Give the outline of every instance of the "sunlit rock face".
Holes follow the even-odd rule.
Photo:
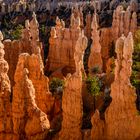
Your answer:
[[[72,13],[71,22],[71,27],[69,28],[65,28],[64,24],[65,23],[58,18],[56,20],[56,26],[51,28],[51,36],[49,40],[50,45],[48,58],[46,68],[46,70],[54,73],[58,72],[60,74],[56,75],[59,77],[66,76],[67,73],[74,73],[76,69],[74,57],[76,42],[78,42],[78,39],[80,35],[82,39],[80,43],[79,41],[79,53],[80,51],[83,55],[87,45],[87,40],[85,36],[83,34],[81,29],[80,28],[80,17],[75,18],[73,14]]]
[[[7,74],[9,69],[8,63],[7,62],[4,58],[5,53],[4,50],[4,46],[1,41],[3,40],[3,36],[1,32],[0,33],[0,139],[5,139],[7,140],[12,138],[12,116],[10,99],[11,91],[11,87],[9,78]]]
[[[13,131],[13,139],[37,139],[44,140],[47,135],[48,131],[50,127],[50,123],[46,114],[39,108],[38,107],[35,100],[36,94],[35,89],[32,82],[28,77],[29,72],[27,68],[24,67],[24,61],[23,56],[20,56],[16,69],[15,76],[14,75],[15,85],[13,89],[13,93],[12,110]]]
[[[110,57],[110,51],[113,44],[114,46],[113,41],[112,35],[113,33],[111,27],[109,28],[102,28],[100,31],[101,35],[100,36],[101,52],[103,64],[103,71],[107,70],[106,69],[107,62]]]
[[[26,62],[22,59],[24,55],[20,57],[17,65],[14,79],[15,81],[15,85],[13,89],[13,92],[11,94],[11,87],[9,78],[7,74],[9,68],[8,64],[4,59],[4,54],[5,54],[4,50],[4,46],[0,40],[0,82],[1,88],[0,86],[0,91],[1,109],[0,107],[1,112],[1,116],[0,122],[1,120],[0,127],[0,139],[7,139],[5,140],[11,139],[9,140],[16,139],[37,139],[44,140],[47,135],[48,131],[50,127],[50,123],[47,116],[37,105],[35,100],[35,96],[36,96],[34,87],[31,80],[29,80],[28,76],[29,72],[28,71],[24,66],[25,66],[23,62]],[[3,40],[3,36],[0,32],[0,39]]]
[[[85,33],[86,36],[89,40],[91,37],[91,29],[92,17],[90,13],[86,15],[86,20]]]
[[[62,101],[62,108],[63,112],[62,113],[63,117],[61,130],[58,136],[58,139],[61,140],[63,139],[68,140],[81,140],[82,138],[81,128],[82,124],[83,109],[82,94],[82,71],[81,73],[82,65],[82,57],[79,57],[79,54],[78,49],[79,43],[77,43],[76,46],[76,51],[74,55],[75,62],[76,68],[76,72],[73,74],[72,75],[70,74],[67,75],[65,81],[65,87],[63,92]],[[79,41],[80,43],[80,40]]]
[[[123,34],[126,36],[127,36],[129,32],[132,32],[133,36],[134,34],[138,28],[137,23],[137,16],[136,12],[131,10],[131,7],[133,6],[128,6],[126,10],[120,5],[114,10],[113,15],[113,17],[112,26],[108,28],[101,28],[100,31],[100,37],[101,51],[103,62],[103,70],[107,70],[106,69],[107,62],[110,57],[112,57],[110,53],[113,49],[117,39]]]
[[[92,139],[101,139],[101,140],[105,139],[109,140],[116,139],[126,139],[131,140],[139,138],[140,132],[140,117],[137,115],[138,111],[137,111],[135,102],[136,100],[136,95],[135,90],[132,86],[130,82],[130,78],[132,69],[132,63],[133,43],[133,38],[132,33],[128,33],[130,34],[126,37],[123,35],[118,40],[117,38],[115,51],[117,54],[117,58],[115,61],[115,66],[116,64],[115,71],[115,79],[111,86],[111,93],[112,101],[110,105],[105,112],[105,120],[100,120],[100,115],[98,111],[97,110],[94,116],[93,114],[92,121],[92,126],[93,124],[92,133]]]
[[[134,34],[134,33],[137,29],[137,16],[135,12],[131,12],[130,6],[129,5],[127,9],[125,12],[122,6],[118,6],[116,9],[115,11],[114,9],[113,18],[112,27],[113,39],[116,40],[117,40],[123,33],[126,37],[130,31],[131,32]]]
[[[93,18],[92,25],[92,43],[91,50],[89,58],[88,63],[89,72],[92,73],[92,70],[97,67],[101,73],[102,69],[102,65],[103,65],[101,53],[100,37],[99,36],[98,26],[96,17],[96,13]]]
[[[9,65],[9,70],[8,75],[10,79],[12,88],[14,85],[14,76],[16,68],[17,62],[18,62],[18,58],[21,53],[38,54],[42,52],[42,45],[40,41],[39,40],[38,22],[37,22],[35,13],[33,13],[33,17],[31,21],[27,20],[25,22],[25,29],[23,29],[21,37],[21,39],[12,41],[8,39],[9,40],[4,40],[4,44],[5,48],[4,47],[5,53],[5,58]],[[42,59],[42,56],[39,58]]]

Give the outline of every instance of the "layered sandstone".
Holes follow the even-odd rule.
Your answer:
[[[31,54],[33,53],[37,54],[41,52],[42,48],[42,46],[40,42],[39,43],[39,38],[38,23],[36,19],[36,17],[34,13],[33,12],[33,17],[30,23],[28,19],[25,23],[25,29],[23,29],[22,34],[22,38],[18,40],[12,40],[14,41],[9,40],[5,40],[4,42],[5,50],[5,58],[9,65],[9,70],[8,75],[10,79],[12,88],[14,85],[14,76],[19,55],[22,53],[27,53]]]
[[[37,105],[41,110],[47,114],[49,118],[51,114],[50,113],[54,103],[54,99],[51,94],[49,90],[48,82],[49,82],[48,78],[44,75],[43,68],[40,61],[40,57],[38,55],[32,54],[31,56],[28,54],[21,54],[19,58],[19,60],[18,64],[19,64],[23,67],[28,69],[29,71],[29,72],[28,76],[30,80],[31,80],[35,90],[35,100]]]
[[[126,139],[130,140],[139,139],[140,134],[139,129],[140,131],[140,117],[137,115],[138,111],[137,111],[135,102],[136,100],[135,90],[132,86],[130,82],[130,78],[132,70],[132,63],[133,43],[133,37],[131,33],[127,36],[127,38],[123,36],[117,40],[116,45],[115,51],[117,54],[117,58],[115,61],[115,66],[116,64],[115,71],[115,79],[111,86],[111,93],[112,101],[110,105],[105,112],[105,120],[101,120],[100,118],[100,114],[97,110],[95,114],[92,118],[92,126],[93,124],[92,133],[92,139],[98,140],[97,139],[103,140],[104,139],[108,140],[117,139]]]
[[[116,9],[115,11],[114,9],[113,18],[112,27],[113,39],[116,41],[123,33],[126,37],[130,31],[131,32],[134,33],[136,31],[137,27],[137,16],[135,12],[131,12],[130,7],[129,5],[127,9],[125,12],[122,6],[118,6]]]
[[[74,9],[73,7],[72,10],[72,16],[70,17],[74,16],[74,18],[75,18],[79,17],[80,19],[80,27],[83,28],[84,26],[83,12],[83,8],[82,5],[79,9],[78,5],[75,5]]]
[[[106,28],[104,28],[100,29],[100,41],[102,48],[101,47],[101,52],[103,60],[103,69],[105,72],[106,68],[107,62],[110,57],[112,57],[110,52],[113,50],[117,39],[123,34],[126,36],[127,36],[129,32],[132,32],[133,36],[138,27],[137,26],[137,16],[136,12],[131,10],[131,7],[133,6],[128,6],[125,12],[124,8],[122,6],[118,6],[114,11],[113,16],[112,27]]]
[[[10,100],[11,92],[11,87],[9,78],[7,74],[8,72],[9,67],[7,61],[5,61],[4,56],[5,52],[4,51],[4,46],[1,41],[3,40],[3,36],[1,32],[0,33],[0,139],[3,139],[7,140],[13,138],[11,137],[12,129],[12,123],[11,106]]]
[[[102,58],[103,64],[103,71],[107,70],[106,69],[106,66],[107,62],[110,57],[110,51],[114,45],[112,35],[113,33],[111,28],[102,28],[101,30],[100,28],[100,33],[101,33],[100,37],[101,51]]]
[[[138,5],[138,0],[131,0],[130,3],[130,10],[133,12],[138,12],[138,8],[139,4]]]
[[[12,111],[13,128],[13,132],[14,134],[13,139],[29,139],[36,140],[34,139],[43,140],[47,135],[48,131],[50,127],[50,124],[46,114],[41,110],[38,107],[35,100],[35,90],[31,80],[28,77],[28,73],[29,75],[28,69],[24,67],[23,60],[22,56],[20,56],[17,66],[15,74],[15,85],[13,91]]]
[[[101,53],[100,37],[99,34],[97,21],[96,17],[96,13],[93,18],[92,25],[92,38],[93,42],[92,43],[91,50],[88,62],[89,73],[90,72],[91,74],[94,69],[95,68],[97,67],[100,73],[102,70],[102,65],[103,65]]]
[[[91,38],[91,25],[92,21],[91,14],[89,12],[86,17],[86,21],[85,32],[86,37],[89,39]]]
[[[78,39],[82,34],[82,32],[80,28],[80,19],[78,16],[76,19],[72,13],[71,20],[71,27],[69,28],[65,28],[63,22],[59,19],[57,18],[56,22],[56,26],[51,28],[51,36],[49,40],[50,45],[48,58],[47,65],[46,67],[47,71],[54,72],[60,71],[59,73],[59,77],[67,74],[68,73],[74,73],[76,69],[74,58],[75,46]],[[83,41],[79,44],[79,47],[84,47],[84,51],[85,49],[87,44],[87,40],[86,38],[82,36],[83,37]]]
[[[73,75],[69,74],[67,76],[65,82],[65,87],[63,92],[62,101],[62,107],[63,113],[62,111],[63,118],[61,130],[59,134],[59,135],[58,139],[60,140],[64,139],[65,140],[81,140],[82,138],[81,128],[82,124],[83,107],[82,98],[82,75],[81,71],[82,65],[82,58],[79,54],[79,49],[78,51],[79,45],[79,41],[76,45],[76,52],[74,55],[75,63],[76,67],[76,71]]]

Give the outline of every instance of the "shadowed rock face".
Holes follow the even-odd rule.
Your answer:
[[[82,96],[81,92],[82,84],[82,77],[80,75],[74,74],[72,75],[68,75],[66,78],[65,84],[65,88],[63,94],[62,100],[62,104],[63,114],[62,112],[63,118],[61,130],[59,134],[59,140],[65,139],[66,140],[77,140],[82,139],[81,127],[82,123]]]
[[[96,111],[96,112],[92,119],[92,126],[93,124],[92,133],[92,138],[95,139],[105,139],[109,140],[114,139],[125,139],[132,140],[138,138],[140,134],[139,129],[140,118],[137,114],[137,111],[135,101],[136,99],[135,90],[131,85],[130,81],[132,61],[133,45],[133,38],[131,33],[127,36],[127,38],[123,36],[117,40],[116,44],[116,48],[115,50],[117,54],[117,58],[115,62],[116,67],[115,68],[115,79],[111,86],[111,93],[112,101],[110,105],[107,109],[105,113],[105,120],[100,120],[100,115],[98,111]]]

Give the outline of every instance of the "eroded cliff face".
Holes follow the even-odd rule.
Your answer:
[[[97,67],[100,73],[102,70],[103,64],[101,54],[101,47],[99,39],[100,40],[99,34],[97,21],[96,17],[96,13],[93,17],[92,26],[92,38],[93,42],[92,43],[91,50],[89,58],[88,63],[89,72],[92,73],[93,70]]]
[[[61,130],[58,136],[58,139],[61,140],[78,140],[82,139],[81,127],[82,125],[83,108],[82,95],[82,71],[81,73],[82,66],[82,62],[83,64],[82,58],[79,54],[79,42],[81,41],[80,38],[79,38],[76,44],[75,52],[74,56],[76,68],[76,72],[73,75],[69,74],[67,76],[65,80],[65,87],[63,92],[62,101],[62,106],[63,114],[62,112],[63,118]]]
[[[100,37],[101,51],[102,58],[103,64],[103,71],[107,70],[106,69],[106,65],[108,60],[111,56],[110,55],[110,51],[112,48],[114,44],[113,41],[112,33],[113,34],[111,27],[109,28],[104,28],[100,29]]]
[[[63,114],[62,112],[63,118],[61,130],[59,134],[59,140],[65,139],[66,140],[78,140],[82,139],[81,127],[82,123],[82,96],[81,92],[82,82],[82,77],[80,75],[74,74],[72,75],[68,75],[66,78],[65,84],[65,88],[63,94],[62,100],[62,104]]]
[[[85,34],[88,39],[91,39],[91,29],[92,17],[90,13],[86,16],[86,23],[85,30]]]
[[[12,40],[5,40],[4,43],[5,49],[4,47],[5,53],[5,58],[9,65],[9,70],[8,75],[10,79],[12,88],[14,85],[14,76],[19,55],[22,53],[27,53],[32,54],[32,53],[36,54],[41,52],[42,48],[42,45],[40,41],[39,43],[39,38],[38,23],[36,19],[36,17],[34,13],[33,12],[33,17],[31,21],[29,23],[29,20],[25,21],[25,29],[23,29],[22,34],[22,38],[18,40],[10,41]]]
[[[50,122],[48,118],[47,113],[46,114],[40,109],[41,107],[36,104],[35,96],[39,97],[35,94],[37,92],[36,91],[31,80],[29,80],[28,75],[29,77],[29,72],[27,68],[24,64],[25,60],[29,54],[24,54],[19,57],[19,60],[17,65],[14,79],[15,81],[15,85],[13,89],[13,92],[11,94],[11,87],[9,78],[7,74],[8,72],[9,67],[7,61],[4,60],[4,54],[5,54],[4,50],[4,46],[1,41],[3,40],[3,37],[0,31],[0,98],[1,104],[0,111],[1,109],[0,122],[0,139],[10,140],[21,139],[26,139],[33,140],[37,139],[42,140],[46,138],[48,131],[50,127]],[[45,97],[45,101],[48,101]],[[49,101],[51,101],[50,98]],[[40,102],[41,104],[41,99]]]
[[[13,134],[14,132],[13,139],[30,139],[36,140],[34,139],[44,140],[47,135],[48,131],[50,127],[50,123],[46,114],[41,110],[38,107],[35,100],[35,90],[31,80],[29,80],[28,75],[29,73],[27,68],[24,68],[22,56],[19,59],[16,70],[15,75],[15,83],[16,83],[13,89],[13,93],[12,110],[13,129]]]
[[[2,43],[3,37],[0,32],[0,113],[0,140],[20,140],[24,139],[33,140],[42,140],[46,139],[61,140],[90,140],[90,136],[94,140],[129,140],[140,139],[140,119],[135,103],[136,97],[135,90],[131,85],[130,81],[132,61],[133,45],[133,38],[132,36],[137,28],[136,1],[132,0],[130,7],[129,6],[125,12],[121,5],[114,11],[112,27],[108,28],[98,28],[96,14],[94,14],[92,22],[91,21],[91,16],[89,13],[86,20],[86,27],[84,27],[82,8],[80,10],[77,4],[72,11],[71,19],[69,28],[65,28],[65,22],[56,17],[56,25],[51,28],[51,36],[49,40],[50,45],[49,50],[49,54],[46,67],[45,68],[45,72],[52,72],[49,78],[56,77],[63,78],[65,82],[65,86],[63,92],[62,99],[52,95],[49,90],[49,79],[44,73],[44,68],[42,56],[42,46],[39,40],[39,25],[35,13],[34,13],[31,21],[27,20],[25,23],[25,28],[22,32],[22,38],[18,40],[5,40],[3,45]],[[116,42],[116,46],[115,51],[117,55],[115,62],[115,79],[111,86],[111,93],[112,101],[110,105],[102,116],[98,110],[94,113],[92,109],[88,109],[94,114],[92,118],[92,131],[90,135],[90,128],[86,129],[82,126],[83,120],[83,111],[85,111],[83,107],[83,98],[88,98],[85,96],[82,97],[82,85],[86,88],[85,82],[82,78],[86,77],[84,70],[83,59],[88,42],[87,38],[93,40],[88,64],[90,74],[94,68],[98,67],[101,74],[96,75],[100,78],[104,75],[108,78],[104,79],[110,84],[104,86],[110,86],[111,81],[113,78],[107,77],[113,70],[111,66],[114,62],[114,58],[111,58],[110,54],[110,50]],[[87,103],[87,106],[93,103]],[[87,89],[83,92],[87,93]],[[130,30],[133,33],[129,33]],[[107,72],[105,74],[101,72]]]
[[[51,29],[51,36],[49,42],[50,42],[50,46],[48,58],[46,69],[49,71],[56,73],[59,71],[57,75],[57,77],[62,77],[67,75],[67,73],[74,73],[76,70],[75,62],[74,60],[75,46],[78,39],[82,32],[80,28],[80,17],[75,18],[74,15],[75,14],[72,14],[71,19],[71,27],[69,28],[65,28],[63,21],[59,21],[61,20],[57,18],[55,27]],[[87,39],[84,37],[83,37],[85,41],[80,42],[79,47],[81,47],[84,49],[83,52],[86,48],[87,43]],[[53,76],[56,74],[52,74]]]
[[[21,65],[23,66],[21,67],[27,68],[29,71],[29,75],[28,73],[29,78],[32,82],[34,86],[35,90],[35,100],[38,107],[50,117],[51,114],[50,114],[52,107],[54,103],[54,97],[53,99],[52,95],[49,90],[48,82],[49,82],[48,78],[44,75],[43,70],[43,68],[40,61],[40,57],[39,56],[34,54],[30,56],[29,54],[21,54],[19,58],[19,60],[18,64]]]
[[[11,137],[12,129],[12,121],[11,106],[10,99],[11,91],[11,87],[9,78],[7,74],[9,69],[9,67],[7,61],[5,61],[4,56],[5,52],[4,51],[4,46],[1,41],[3,40],[3,36],[1,32],[0,33],[0,139],[4,139],[7,140],[13,138]]]
[[[113,13],[112,26],[107,28],[101,28],[100,31],[100,43],[102,47],[101,48],[101,52],[103,60],[103,70],[106,70],[106,65],[109,58],[113,56],[110,56],[110,51],[112,48],[112,51],[117,39],[123,34],[126,36],[127,36],[129,32],[132,32],[133,35],[138,28],[137,23],[137,15],[135,10],[131,10],[136,6],[136,4],[134,5],[132,4],[133,2],[126,8],[128,9],[124,10],[123,6],[119,5],[114,11]]]
[[[114,9],[113,18],[112,27],[113,39],[116,41],[123,33],[126,37],[130,31],[131,32],[134,34],[134,33],[137,29],[137,17],[136,13],[131,11],[130,7],[129,5],[127,9],[125,12],[122,6],[118,6],[116,9],[115,11]]]
[[[130,80],[131,73],[133,46],[133,37],[131,32],[127,37],[123,36],[118,39],[116,43],[116,46],[115,51],[117,54],[117,58],[115,61],[115,66],[116,64],[115,71],[115,79],[111,86],[111,93],[112,101],[110,105],[105,112],[105,120],[100,120],[100,115],[98,111],[97,110],[95,114],[92,118],[92,126],[93,124],[92,133],[92,139],[101,139],[101,140],[105,139],[109,140],[116,139],[124,139],[133,140],[139,138],[140,134],[139,129],[140,131],[140,124],[139,126],[140,121],[140,117],[137,115],[138,111],[137,111],[135,102],[136,100],[136,96],[134,86],[133,88],[130,82]]]

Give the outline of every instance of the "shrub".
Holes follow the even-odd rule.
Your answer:
[[[12,39],[18,40],[19,39],[22,37],[22,32],[23,26],[22,25],[18,25],[15,29],[15,30],[12,31],[11,34]]]
[[[42,36],[46,36],[46,29],[45,25],[41,25],[40,30],[41,37]]]
[[[100,85],[99,78],[95,76],[93,77],[88,76],[87,80],[86,81],[87,89],[90,94],[94,96],[95,96],[99,95],[100,89]]]
[[[50,90],[52,93],[62,91],[64,87],[64,80],[62,80],[58,78],[53,78],[51,81],[49,86]]]

